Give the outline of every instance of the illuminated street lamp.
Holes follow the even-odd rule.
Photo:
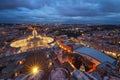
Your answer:
[[[19,61],[19,64],[23,64],[23,61]]]
[[[33,66],[32,69],[32,74],[36,75],[39,71],[39,67],[37,66]]]

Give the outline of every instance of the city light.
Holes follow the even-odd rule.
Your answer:
[[[1,36],[0,43],[0,80],[10,80],[8,79],[15,80],[69,80],[67,79],[74,80],[83,80],[81,79],[88,80],[92,80],[90,79],[97,80],[106,80],[104,79],[113,80],[120,80],[120,36],[119,31],[120,33],[120,27],[116,26],[116,28],[105,25],[90,25],[90,26],[78,24],[60,24],[57,28],[56,24],[35,24],[29,23],[31,24],[0,24],[0,38]],[[46,28],[50,28],[47,31]],[[4,32],[8,32],[6,33],[4,35]],[[7,27],[9,26],[10,28]]]
[[[32,74],[34,74],[34,75],[38,73],[39,71],[39,67],[37,66],[33,66],[32,69]]]
[[[23,61],[19,61],[19,64],[23,64]]]
[[[54,41],[55,40],[51,37],[43,36],[38,34],[37,32],[38,31],[34,29],[32,32],[32,35],[26,36],[28,37],[23,37],[20,39],[16,41],[13,41],[10,45],[11,47],[16,48],[21,48],[16,52],[18,53],[25,52],[32,49],[35,49],[35,47],[40,48],[38,47],[42,47],[46,48],[54,46],[54,44],[51,46],[48,45],[48,43],[50,43]]]

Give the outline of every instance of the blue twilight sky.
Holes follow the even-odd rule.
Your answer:
[[[0,0],[0,23],[36,23],[81,23],[86,24],[84,23],[101,24],[120,24],[120,0]]]

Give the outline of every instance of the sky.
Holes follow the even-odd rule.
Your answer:
[[[0,0],[0,23],[69,23],[92,24],[120,24],[120,0]]]

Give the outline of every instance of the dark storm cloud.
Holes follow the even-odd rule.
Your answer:
[[[16,9],[20,7],[22,7],[30,9],[38,9],[46,5],[49,5],[49,1],[52,1],[50,0],[0,0],[0,8],[1,10],[10,9]]]
[[[39,22],[52,23],[56,22],[69,23],[120,23],[120,0],[0,0],[0,22],[20,22]]]
[[[111,15],[111,13],[120,13],[120,1],[116,0],[81,0],[81,2],[80,3],[76,2],[76,4],[74,1],[74,4],[70,4],[65,6],[63,5],[57,7],[58,9],[58,11],[61,15],[66,16],[72,16],[70,17],[74,16],[72,17],[81,16],[92,16],[90,17],[97,16],[102,16]]]
[[[19,1],[21,0],[1,0],[0,3],[0,8],[1,10],[12,9],[17,9],[19,7],[30,7],[29,2],[25,3],[27,2],[24,0]],[[21,3],[21,1],[22,1],[22,2]]]

